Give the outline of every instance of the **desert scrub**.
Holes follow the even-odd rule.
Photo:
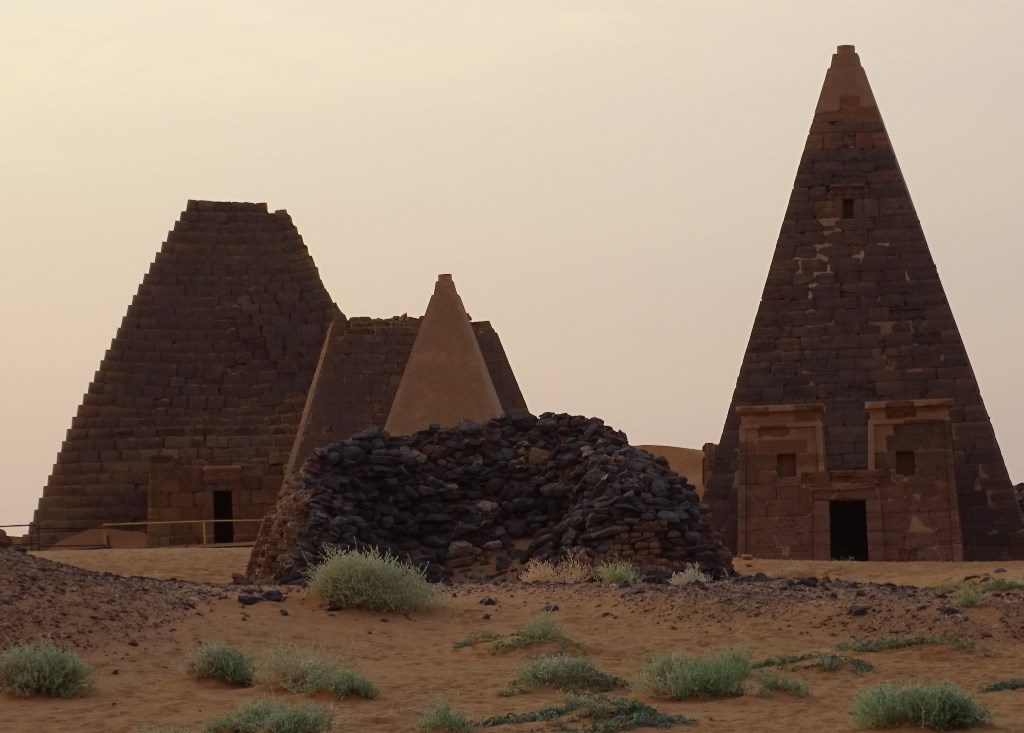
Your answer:
[[[75,654],[49,641],[13,646],[0,653],[0,690],[21,697],[37,695],[62,698],[68,698],[88,692],[94,682],[94,673],[91,667]]]
[[[307,703],[301,706],[292,706],[274,699],[263,699],[243,703],[234,710],[215,719],[206,726],[205,733],[325,733],[332,730],[333,710],[311,703]]]
[[[593,723],[580,730],[592,733],[612,733],[648,727],[666,730],[676,725],[696,725],[696,720],[682,716],[663,713],[641,701],[624,698],[610,698],[604,695],[567,693],[563,705],[551,706],[534,711],[506,714],[485,719],[478,724],[482,728],[529,723],[555,721],[555,730],[573,730],[566,725],[570,722],[578,722],[589,717]]]
[[[782,691],[796,697],[807,697],[810,692],[809,687],[802,681],[771,671],[764,671],[757,674],[758,692],[759,696],[769,696],[775,691]]]
[[[187,674],[202,679],[217,679],[234,686],[249,686],[253,685],[254,667],[252,656],[235,646],[220,642],[212,642],[199,645],[187,654],[185,662],[185,670]]]
[[[854,673],[859,674],[873,670],[875,665],[855,657],[842,656],[826,652],[812,652],[793,655],[781,655],[760,660],[752,664],[752,669],[759,669],[767,667],[776,667],[784,669],[795,669],[800,662],[810,661],[810,664],[802,665],[801,668],[808,669],[817,667],[826,672],[834,672],[848,664]]]
[[[968,608],[978,606],[984,602],[984,597],[981,591],[977,585],[973,583],[965,581],[959,587],[958,592],[954,601],[955,605],[962,608]]]
[[[976,645],[974,641],[968,638],[960,636],[949,636],[939,637],[915,635],[906,635],[875,638],[858,638],[851,641],[838,643],[835,647],[840,650],[849,650],[861,652],[877,652],[889,650],[907,648],[923,645],[936,645],[947,644],[962,650],[969,650],[974,649]]]
[[[851,702],[851,711],[855,725],[862,728],[883,729],[914,725],[937,731],[945,731],[979,726],[989,721],[990,714],[987,708],[974,702],[967,693],[949,682],[935,685],[896,685],[886,683],[867,688],[859,693]]]
[[[993,692],[1007,690],[1014,690],[1024,688],[1024,678],[1011,678],[986,685],[980,689],[981,692]]]
[[[337,699],[353,695],[369,699],[377,698],[379,692],[370,680],[353,670],[344,660],[310,649],[305,649],[295,646],[280,646],[270,650],[260,664],[258,677],[260,682],[295,693],[314,694],[321,691],[330,691]]]
[[[593,577],[593,569],[587,561],[585,555],[579,552],[570,552],[565,558],[557,563],[534,558],[530,560],[518,574],[521,581],[527,583],[547,582],[572,584],[589,582]]]
[[[442,697],[435,700],[430,708],[422,717],[417,725],[417,729],[423,731],[444,731],[450,733],[470,733],[476,729],[474,722],[463,713],[455,711],[450,700]]]
[[[683,570],[674,572],[669,578],[668,583],[673,586],[684,586],[696,583],[709,583],[713,578],[708,574],[704,573],[698,563],[690,563],[685,566]]]
[[[627,559],[613,558],[603,562],[594,569],[595,574],[600,583],[619,585],[633,585],[642,582],[643,576],[639,569]]]
[[[484,633],[464,639],[454,644],[454,648],[461,648],[488,641],[492,642],[490,649],[492,654],[508,652],[542,642],[559,642],[562,651],[567,651],[574,648],[581,649],[582,645],[571,640],[567,635],[560,621],[551,613],[543,613],[530,621],[521,629],[511,634]]]
[[[401,612],[419,611],[429,607],[433,601],[433,592],[421,569],[408,565],[397,558],[376,548],[364,550],[342,549],[324,546],[320,560],[306,569],[310,592],[332,605],[339,607],[353,607],[378,611]]]
[[[588,659],[581,657],[558,656],[541,656],[532,658],[518,673],[514,684],[520,689],[530,689],[548,685],[564,691],[577,692],[604,692],[627,685],[626,681],[601,671]]]
[[[694,656],[666,653],[657,653],[644,662],[633,684],[634,688],[656,697],[677,700],[689,698],[702,698],[736,696],[742,696],[744,682],[751,671],[752,665],[749,652],[741,649],[727,649],[709,656]]]

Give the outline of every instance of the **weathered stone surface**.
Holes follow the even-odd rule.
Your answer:
[[[678,569],[694,561],[716,576],[731,574],[731,557],[714,531],[693,487],[648,453],[629,446],[625,436],[596,419],[547,413],[539,419],[529,414],[505,416],[464,432],[458,428],[425,430],[410,436],[389,436],[385,431],[367,430],[341,444],[320,447],[284,485],[277,507],[253,551],[247,573],[253,580],[291,581],[301,576],[307,557],[315,556],[324,543],[346,547],[376,546],[427,568],[434,578],[460,572],[486,576],[515,569],[531,558],[558,559],[567,551],[583,552],[595,562],[614,555],[628,558],[648,572]],[[403,461],[402,455],[427,455],[427,461]],[[673,524],[656,516],[667,511],[678,519]],[[543,451],[550,459],[537,463],[537,451]],[[659,497],[649,490],[657,483]]]

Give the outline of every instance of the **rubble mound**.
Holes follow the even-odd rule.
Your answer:
[[[628,558],[647,573],[670,572],[693,562],[716,577],[732,574],[731,555],[713,528],[693,486],[669,468],[666,460],[629,445],[626,436],[595,418],[547,413],[539,417],[527,414],[507,415],[482,425],[467,420],[452,429],[436,427],[408,436],[392,436],[374,427],[345,441],[319,448],[283,486],[276,507],[257,540],[247,571],[251,580],[286,583],[300,581],[310,559],[315,558],[324,544],[342,547],[378,547],[421,566],[434,578],[462,575],[489,577],[513,570],[533,558],[558,561],[567,552],[584,553],[593,563],[614,557]]]

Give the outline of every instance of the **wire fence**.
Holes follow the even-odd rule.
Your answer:
[[[137,527],[149,534],[149,525],[201,525],[196,535],[202,545],[229,544],[216,542],[213,532],[208,531],[208,525],[228,523],[234,526],[240,524],[258,524],[254,537],[258,536],[265,518],[258,519],[214,519],[158,521],[119,522],[77,527],[57,526],[36,523],[24,524],[0,524],[0,529],[5,530],[15,544],[31,551],[55,549],[97,549],[111,547],[111,539],[108,530],[122,528]],[[69,542],[69,538],[84,531],[102,529],[102,537],[100,542]],[[231,546],[253,546],[254,540],[243,542],[231,542]]]

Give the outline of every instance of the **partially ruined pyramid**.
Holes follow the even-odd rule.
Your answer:
[[[826,559],[834,557],[880,560],[987,560],[1024,557],[1024,525],[979,388],[868,81],[853,46],[839,46],[824,81],[704,497],[732,549],[761,556]]]
[[[72,422],[34,517],[45,545],[69,533],[106,522],[147,520],[147,497],[152,459],[159,458],[206,474],[212,485],[226,479],[255,493],[266,508],[273,504],[327,329],[338,313],[290,216],[285,211],[269,212],[265,204],[190,201],[142,282]],[[213,506],[193,506],[194,501],[210,502],[209,496],[179,495],[174,508],[193,509],[212,518]],[[249,514],[261,516],[262,510],[254,506]]]
[[[341,441],[370,426],[383,426],[388,420],[424,319],[402,316],[388,319],[350,318],[341,317],[333,324],[326,338],[285,474],[292,475],[317,447]],[[499,338],[488,321],[469,323],[503,412],[509,413],[524,412],[527,407]],[[451,394],[442,394],[434,398],[447,399]]]

